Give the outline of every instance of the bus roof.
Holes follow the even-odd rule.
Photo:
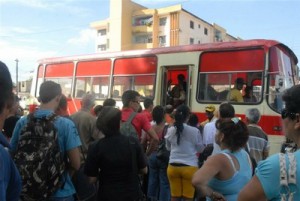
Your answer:
[[[129,57],[142,55],[149,55],[164,54],[180,52],[203,51],[208,50],[212,51],[216,50],[239,49],[250,47],[267,47],[267,48],[278,45],[282,46],[287,49],[288,52],[293,56],[295,64],[297,64],[298,60],[295,54],[290,48],[283,44],[277,41],[273,40],[257,39],[252,40],[244,40],[228,42],[224,42],[208,43],[188,45],[168,47],[154,48],[150,49],[134,50],[130,50],[115,52],[105,52],[89,54],[84,55],[80,55],[61,57],[45,58],[38,61],[39,64],[62,63],[73,61],[82,61],[94,59],[99,60],[107,58]]]

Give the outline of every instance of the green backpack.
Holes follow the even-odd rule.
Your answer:
[[[132,123],[132,121],[136,115],[137,114],[136,112],[132,112],[130,115],[130,116],[127,121],[121,123],[120,130],[121,134],[125,135],[126,136],[131,136],[137,139],[138,139],[138,134],[135,128]]]

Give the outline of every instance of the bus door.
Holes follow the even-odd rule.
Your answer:
[[[161,105],[171,105],[175,108],[181,104],[185,104],[190,105],[190,88],[191,78],[190,73],[191,69],[189,65],[182,65],[178,66],[164,66],[162,69],[163,73],[162,74],[162,82],[161,101]]]

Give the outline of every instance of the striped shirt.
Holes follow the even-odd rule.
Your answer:
[[[270,146],[267,135],[258,125],[253,124],[249,124],[248,127],[249,134],[248,147],[250,151],[250,155],[254,158],[255,158],[256,162],[258,162],[265,159],[267,156],[269,152],[270,148]]]

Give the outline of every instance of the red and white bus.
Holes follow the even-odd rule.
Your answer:
[[[228,101],[228,94],[236,79],[240,77],[244,79],[245,84],[253,87],[256,102],[232,102],[238,116],[244,117],[246,109],[254,107],[260,109],[262,116],[260,125],[269,136],[271,143],[271,152],[278,151],[283,138],[281,118],[279,114],[283,107],[281,96],[282,91],[298,83],[298,75],[297,58],[290,48],[279,42],[271,40],[246,40],[242,41],[202,44],[118,52],[101,53],[86,55],[44,59],[40,60],[32,86],[32,95],[37,97],[40,84],[46,80],[52,80],[60,84],[64,93],[68,98],[69,112],[73,113],[79,109],[82,95],[89,92],[95,94],[100,105],[107,98],[114,98],[121,108],[121,96],[124,91],[130,89],[136,90],[144,97],[150,97],[154,99],[155,104],[165,105],[167,101],[168,80],[173,80],[172,85],[177,84],[177,74],[185,75],[187,86],[185,103],[198,115],[202,122],[205,118],[205,106],[212,104],[217,107],[221,102]],[[215,95],[210,95],[213,90]]]

